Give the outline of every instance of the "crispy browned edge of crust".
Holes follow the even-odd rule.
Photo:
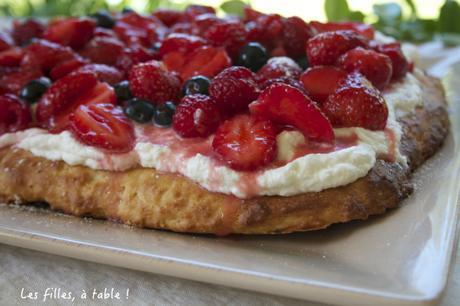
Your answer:
[[[233,233],[255,234],[280,233],[321,229],[333,224],[358,219],[367,219],[370,215],[383,213],[386,209],[395,207],[412,192],[411,172],[437,151],[448,132],[449,124],[443,89],[438,80],[425,76],[418,76],[424,86],[424,106],[402,119],[403,129],[402,150],[408,157],[410,168],[379,160],[369,174],[351,184],[318,192],[312,192],[290,197],[266,196],[243,200],[227,195],[210,192],[182,176],[160,173],[152,169],[140,168],[122,172],[99,171],[81,166],[70,166],[63,162],[57,162],[34,156],[27,151],[11,148],[0,149],[0,202],[26,203],[40,201],[48,202],[52,209],[77,216],[88,216],[113,220],[141,227],[166,229],[179,232],[226,234]]]

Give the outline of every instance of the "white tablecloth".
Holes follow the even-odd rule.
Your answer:
[[[122,299],[94,300],[88,299],[86,304],[77,298],[73,305],[235,305],[304,305],[308,306],[320,304],[235,289],[141,272],[81,261],[0,244],[0,305],[72,305],[66,300],[50,300],[42,302],[42,296],[46,289],[58,287],[76,293],[84,290],[89,293],[94,289],[101,291],[105,288],[114,288],[122,293]],[[458,306],[460,299],[460,256],[456,256],[446,291],[440,305],[445,306]],[[39,291],[39,301],[21,299],[21,288],[26,292]],[[127,300],[125,292],[129,287],[129,295]]]
[[[319,304],[235,289],[135,271],[76,260],[0,244],[0,305],[71,305],[71,302],[61,299],[42,302],[43,294],[47,288],[54,288],[59,287],[63,290],[81,294],[83,289],[88,295],[85,305],[241,305],[319,305]],[[438,43],[428,43],[421,48],[420,64],[432,74],[441,78],[448,67],[454,63],[460,61],[460,48],[446,50]],[[460,257],[456,255],[446,292],[441,302],[442,306],[449,306],[460,305]],[[115,298],[92,300],[91,296],[95,288],[100,293],[105,288],[112,288],[120,292],[121,300]],[[33,297],[35,290],[38,294],[38,300],[21,298],[30,293]],[[81,299],[77,298],[72,305],[82,305]],[[126,289],[130,290],[126,299]]]

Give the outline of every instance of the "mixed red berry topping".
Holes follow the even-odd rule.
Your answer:
[[[98,12],[88,17],[55,18],[46,24],[33,18],[14,22],[12,30],[0,32],[0,135],[38,126],[56,134],[68,129],[82,143],[114,154],[128,152],[135,146],[134,125],[151,125],[175,130],[178,139],[197,137],[211,140],[214,159],[238,171],[253,171],[270,165],[276,157],[278,133],[286,129],[297,129],[311,142],[332,144],[335,139],[333,127],[360,127],[372,130],[385,130],[388,114],[388,109],[381,93],[392,81],[402,79],[411,68],[398,43],[382,44],[374,40],[374,29],[368,25],[352,22],[323,23],[259,12],[249,7],[245,8],[243,17],[217,17],[214,9],[206,6],[191,5],[184,12],[161,8],[149,15],[141,15],[131,10],[120,13]]]

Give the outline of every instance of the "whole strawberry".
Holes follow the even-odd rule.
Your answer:
[[[332,32],[326,32],[316,35],[307,42],[306,51],[309,62],[312,66],[321,65],[334,65],[338,58],[340,56],[349,50],[358,47],[367,47],[368,44],[366,39],[353,31],[334,31]]]
[[[154,104],[161,104],[167,101],[173,101],[177,102],[179,100],[180,92],[180,80],[173,74],[164,69],[161,63],[157,61],[149,61],[149,62],[138,64],[134,66],[129,74],[130,87],[133,95],[139,98],[147,100]]]
[[[360,47],[358,47],[347,52],[338,59],[338,66],[339,66],[346,71],[351,72],[358,72],[365,76],[377,89],[382,90],[389,84],[392,74],[392,63],[389,57],[372,50],[366,50]]]
[[[383,130],[386,125],[388,117],[388,111],[386,103],[380,92],[371,85],[360,73],[355,73],[348,76],[344,83],[321,105],[324,112],[335,127],[360,127],[372,130]]]
[[[377,45],[376,50],[377,51],[389,57],[391,61],[392,65],[392,79],[395,80],[403,78],[409,70],[409,64],[405,56],[402,51],[400,43],[396,42],[397,43],[392,43],[380,45]]]

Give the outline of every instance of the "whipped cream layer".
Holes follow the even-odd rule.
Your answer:
[[[134,150],[125,154],[108,154],[96,148],[84,145],[74,138],[68,130],[58,134],[51,134],[41,129],[31,129],[20,132],[7,134],[0,137],[0,148],[11,145],[29,151],[33,154],[50,160],[63,161],[70,165],[82,165],[95,169],[119,171],[137,167],[153,168],[162,172],[181,174],[211,191],[233,195],[240,198],[268,195],[290,196],[308,192],[316,192],[329,188],[346,185],[366,175],[375,164],[378,157],[406,165],[406,157],[400,153],[399,147],[402,131],[397,119],[422,104],[422,86],[413,74],[408,74],[403,80],[393,83],[383,93],[390,113],[385,131],[372,131],[361,128],[342,128],[334,130],[337,140],[335,146],[310,143],[299,131],[284,131],[277,136],[278,152],[277,159],[270,167],[254,172],[242,172],[236,171],[217,161],[212,155],[211,145],[212,137],[205,139],[182,139],[171,129],[164,129],[152,126],[136,126],[136,144]]]

